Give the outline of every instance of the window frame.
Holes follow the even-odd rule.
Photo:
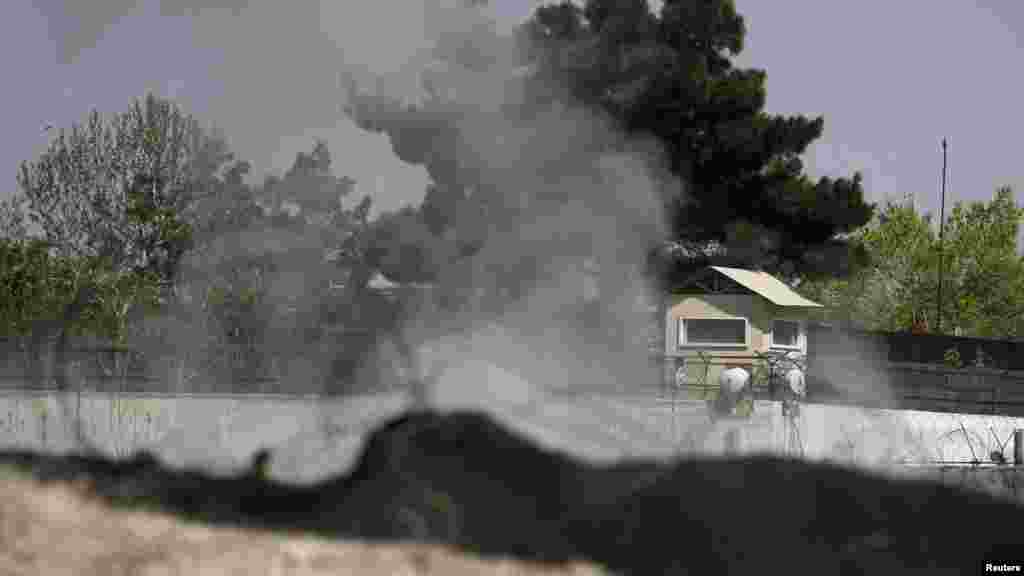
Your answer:
[[[805,322],[800,319],[782,317],[778,318],[772,318],[769,333],[769,349],[806,352],[806,329]],[[782,322],[795,323],[797,326],[797,345],[791,345],[777,344],[775,341],[775,322]]]
[[[705,348],[725,348],[742,349],[749,348],[751,340],[750,327],[750,322],[748,318],[744,317],[695,317],[677,317],[677,348],[682,349]],[[744,341],[741,343],[713,343],[689,342],[686,329],[686,322],[695,320],[701,321],[710,320],[742,321],[744,324]]]

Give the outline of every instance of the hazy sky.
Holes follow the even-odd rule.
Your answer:
[[[298,3],[269,0],[185,0],[154,2],[127,0],[6,0],[0,20],[0,70],[5,78],[0,116],[0,195],[14,191],[17,163],[34,157],[45,146],[44,123],[67,128],[94,107],[103,112],[120,111],[148,89],[174,98],[205,122],[215,121],[228,137],[233,149],[260,170],[284,171],[299,150],[309,150],[314,136],[328,139],[338,173],[356,178],[359,193],[372,193],[379,208],[392,208],[421,199],[426,173],[396,161],[384,136],[361,133],[342,115],[337,81],[343,62],[401,73],[410,54],[422,52],[424,39],[445,25],[427,21],[411,0],[353,0]],[[1017,33],[1024,31],[1024,6],[1017,2],[951,0],[940,2],[922,0],[845,2],[840,0],[794,1],[736,0],[749,28],[747,46],[738,63],[768,70],[768,107],[771,112],[825,115],[825,134],[805,158],[811,175],[847,175],[862,170],[870,199],[915,193],[919,206],[937,212],[941,169],[940,138],[949,138],[947,206],[959,199],[987,199],[1001,183],[1024,189],[1024,168],[1015,136],[1024,133],[1019,103],[1024,83],[1018,71],[1024,55]],[[507,27],[527,16],[538,0],[491,0],[500,26]],[[197,19],[188,6],[222,6],[205,9]]]

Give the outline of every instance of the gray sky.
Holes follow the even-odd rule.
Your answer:
[[[299,150],[309,150],[314,136],[328,139],[338,173],[357,179],[357,193],[372,193],[378,208],[392,208],[422,198],[425,171],[400,164],[383,136],[366,134],[353,127],[340,110],[338,74],[345,62],[400,76],[406,64],[446,23],[405,1],[366,0],[296,3],[267,0],[186,0],[155,2],[128,0],[7,0],[0,24],[0,69],[5,77],[0,123],[5,129],[0,141],[0,196],[14,192],[16,165],[37,155],[45,146],[44,123],[67,128],[94,107],[105,113],[124,110],[131,99],[150,89],[176,99],[205,122],[215,121],[226,133],[234,150],[260,170],[284,171]],[[1001,183],[1024,189],[1024,166],[1017,158],[1021,146],[1012,138],[1024,132],[1024,118],[1017,112],[1024,82],[1016,71],[1024,58],[1017,32],[1024,31],[1024,7],[1016,2],[949,0],[772,2],[736,0],[749,26],[747,48],[738,63],[768,69],[768,110],[780,113],[824,114],[826,131],[805,158],[811,175],[847,175],[862,170],[870,199],[914,193],[919,207],[937,212],[941,169],[940,138],[949,138],[948,201],[988,199]],[[491,0],[499,24],[504,28],[527,16],[538,0]],[[186,8],[209,5],[198,18]]]

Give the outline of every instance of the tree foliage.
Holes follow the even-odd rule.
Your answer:
[[[673,172],[688,184],[686,194],[676,194],[665,199],[673,219],[672,240],[719,241],[748,265],[789,273],[795,269],[818,271],[823,269],[806,253],[834,247],[836,233],[846,233],[869,221],[872,206],[864,202],[860,174],[848,178],[812,180],[804,174],[800,156],[823,131],[823,118],[771,115],[764,112],[766,73],[762,70],[734,68],[731,59],[742,51],[747,27],[731,0],[678,0],[664,2],[658,14],[650,12],[647,1],[588,0],[582,7],[570,2],[539,8],[526,29],[532,51],[531,57],[545,83],[562,86],[567,96],[606,112],[629,134],[654,136],[665,149]]]
[[[42,234],[21,247],[26,265],[36,268],[33,278],[40,293],[53,294],[46,304],[54,310],[75,310],[81,318],[34,310],[18,320],[12,315],[9,326],[20,331],[29,320],[37,328],[51,326],[62,335],[70,329],[125,342],[146,315],[175,315],[194,324],[196,314],[182,314],[181,290],[186,287],[201,288],[203,272],[181,269],[187,254],[192,257],[210,250],[216,238],[250,227],[262,213],[244,179],[250,164],[235,159],[224,137],[200,128],[198,121],[170,101],[151,95],[135,100],[126,111],[105,117],[93,110],[82,124],[73,124],[70,130],[62,130],[38,159],[22,163],[17,180],[23,193],[4,219],[14,231],[25,220],[34,223]],[[85,306],[73,306],[83,289],[93,294]],[[213,309],[203,308],[203,315],[217,315]],[[139,333],[134,336],[135,344],[142,345]]]
[[[4,330],[7,335],[18,335],[27,333],[35,320],[53,313],[56,304],[64,299],[65,295],[60,293],[61,283],[57,279],[69,272],[55,259],[51,258],[45,244],[40,242],[18,242],[3,238],[0,242],[0,290],[4,296],[0,300],[0,316]]]
[[[127,112],[115,114],[106,121],[96,110],[90,114],[84,124],[74,124],[69,133],[62,129],[43,154],[35,161],[22,163],[17,179],[26,199],[27,217],[40,227],[47,242],[62,254],[86,258],[102,258],[118,270],[155,274],[164,282],[169,282],[183,253],[187,250],[191,230],[180,217],[191,196],[192,174],[195,146],[202,138],[198,123],[173,104],[150,94],[142,101],[136,100]]]
[[[10,197],[0,200],[0,239],[9,240],[22,240],[27,239],[29,235],[24,208],[25,199],[22,195],[16,194]]]
[[[59,333],[90,334],[121,342],[127,337],[131,321],[159,306],[159,292],[156,280],[143,274],[118,274],[102,261],[53,253],[45,242],[31,239],[20,241],[0,240],[0,317],[0,326],[7,335],[22,336],[33,334],[49,337]],[[69,314],[69,307],[76,309]]]
[[[234,376],[250,376],[267,368],[266,357],[318,356],[326,324],[353,323],[351,311],[358,306],[366,317],[366,306],[356,297],[360,291],[345,290],[343,298],[329,288],[332,281],[344,281],[349,288],[365,286],[373,269],[367,263],[370,198],[365,197],[353,207],[345,204],[354,186],[352,179],[334,176],[330,152],[325,142],[315,141],[310,152],[300,152],[283,176],[269,176],[257,187],[244,184],[241,177],[249,167],[238,163],[220,179],[214,179],[211,196],[201,204],[205,225],[184,267],[194,299],[192,307],[202,309],[203,333],[210,337],[206,348],[219,351],[217,357],[208,360]],[[329,355],[349,352],[331,350]]]
[[[150,95],[125,112],[106,119],[93,111],[84,123],[61,132],[37,160],[21,164],[18,181],[24,193],[0,205],[0,288],[3,292],[0,321],[8,334],[48,338],[58,335],[63,347],[68,333],[87,333],[124,342],[130,338],[138,349],[163,355],[169,346],[199,372],[223,381],[261,374],[267,358],[299,352],[315,343],[304,337],[323,328],[327,282],[341,275],[367,282],[370,274],[370,198],[348,208],[342,203],[355,185],[351,179],[334,177],[331,156],[325,142],[315,141],[310,152],[301,151],[283,177],[271,177],[256,187],[245,182],[251,165],[235,157],[221,133],[207,132],[173,103]],[[324,259],[330,248],[345,255],[332,265]],[[32,236],[26,223],[34,223],[39,232]],[[335,315],[334,321],[350,319],[352,314]]]
[[[301,152],[297,154],[292,166],[277,185],[264,192],[273,198],[275,209],[280,210],[284,201],[296,204],[304,214],[310,215],[334,213],[341,209],[341,202],[352,190],[355,183],[349,178],[335,176],[332,171],[332,158],[326,142],[322,140],[316,140],[310,153]]]
[[[223,168],[217,172],[197,178],[195,182],[195,193],[193,199],[183,213],[183,219],[189,224],[191,231],[191,241],[188,249],[193,252],[204,250],[217,238],[251,227],[263,217],[263,212],[257,202],[256,193],[244,180],[251,168],[248,162],[236,160],[232,155],[222,160]]]
[[[862,245],[869,255],[871,264],[848,279],[811,281],[800,286],[802,292],[832,307],[837,318],[875,329],[894,331],[937,328],[938,269],[940,254],[944,265],[941,331],[981,337],[1017,337],[1024,331],[1024,263],[1017,252],[1016,239],[1024,209],[1015,203],[1012,190],[1004,187],[997,190],[992,200],[987,202],[956,203],[946,223],[941,250],[938,236],[929,216],[921,216],[912,206],[889,204],[868,226],[854,234],[854,240]]]

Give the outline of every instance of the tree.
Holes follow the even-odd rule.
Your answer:
[[[141,314],[154,309],[158,303],[158,285],[153,278],[135,274],[115,274],[100,261],[52,253],[46,242],[35,239],[15,241],[0,238],[0,330],[5,336],[26,339],[30,381],[38,386],[42,384],[42,352],[50,339],[55,339],[55,372],[58,389],[68,390],[67,373],[69,340],[72,335],[90,334],[111,340],[116,344],[124,344],[131,322]]]
[[[526,128],[559,117],[562,111],[580,104],[608,121],[626,136],[653,139],[664,150],[669,172],[683,181],[686,188],[664,186],[661,199],[672,220],[668,242],[716,243],[736,262],[787,274],[842,274],[855,259],[841,235],[867,223],[874,207],[864,201],[860,174],[848,178],[812,180],[804,174],[800,156],[823,131],[823,119],[765,114],[765,72],[734,68],[731,59],[742,50],[746,27],[731,0],[669,0],[654,15],[647,1],[588,0],[581,6],[569,1],[539,7],[516,36],[523,56],[518,61],[496,57],[481,34],[471,33],[463,44],[480,49],[450,51],[450,63],[464,71],[520,78],[522,98],[507,97],[499,110],[503,117]],[[435,231],[455,223],[459,204],[481,205],[492,230],[524,219],[512,198],[521,192],[501,187],[506,175],[468,143],[463,119],[477,112],[443,96],[446,88],[431,80],[426,101],[414,106],[349,90],[349,112],[365,130],[387,133],[400,159],[425,166],[434,184],[422,208]],[[516,167],[552,184],[543,193],[535,186],[529,204],[548,210],[566,189],[553,184],[575,168],[592,165],[596,154],[623,147],[622,139],[595,131],[582,133],[559,151],[558,162],[536,160],[536,167],[520,158]]]
[[[302,216],[309,221],[325,224],[330,223],[334,214],[340,211],[343,199],[349,195],[354,188],[355,182],[347,177],[336,177],[332,171],[332,158],[326,142],[322,140],[316,140],[310,153],[302,152],[298,153],[291,167],[282,178],[268,177],[263,186],[258,192],[259,199],[270,207],[271,213],[279,213],[285,210],[285,204],[292,204],[298,207]]]
[[[170,102],[149,94],[144,101],[136,100],[127,112],[113,115],[107,122],[94,110],[83,124],[74,124],[68,133],[62,129],[37,161],[21,163],[17,181],[24,194],[28,219],[39,226],[46,241],[64,256],[104,259],[117,270],[155,273],[163,283],[170,284],[179,260],[189,245],[190,229],[181,217],[193,196],[195,160],[204,138],[196,121]]]
[[[865,227],[852,236],[868,253],[870,265],[851,277],[843,279],[822,279],[800,283],[799,290],[831,308],[838,319],[874,329],[894,330],[910,326],[916,322],[926,323],[934,308],[934,283],[937,259],[935,235],[930,225],[930,218],[919,215],[912,207],[890,203]]]
[[[1017,251],[1017,239],[1019,227],[1024,215],[1024,209],[1015,202],[1012,189],[1008,187],[998,188],[991,202],[956,203],[947,223],[945,245],[942,251],[946,273],[943,278],[943,329],[959,328],[966,334],[988,337],[1006,337],[1020,334],[1022,316],[1024,312],[1024,262]]]
[[[606,112],[628,134],[654,137],[666,151],[671,170],[688,184],[688,198],[676,193],[664,199],[673,219],[671,240],[716,241],[737,252],[746,264],[788,274],[798,269],[808,272],[827,271],[806,256],[809,251],[834,250],[836,234],[850,231],[868,222],[873,208],[863,200],[860,174],[838,179],[822,178],[815,182],[804,175],[800,156],[823,131],[823,118],[773,116],[765,113],[765,71],[734,68],[730,59],[742,50],[747,27],[731,0],[677,0],[664,2],[658,15],[652,14],[646,1],[589,0],[581,7],[569,2],[539,8],[525,30],[538,80],[561,87],[550,98],[571,98]]]
[[[316,311],[323,296],[321,287],[291,295],[270,293],[282,273],[298,273],[304,280],[327,279],[331,268],[324,263],[324,250],[340,246],[353,230],[366,226],[370,204],[368,198],[351,210],[343,209],[341,201],[353,188],[353,180],[334,177],[327,143],[316,141],[311,152],[300,153],[284,178],[270,178],[261,186],[252,187],[244,181],[252,166],[231,154],[226,140],[219,132],[208,133],[173,103],[151,96],[107,120],[94,111],[83,124],[61,132],[38,161],[22,164],[18,180],[24,192],[24,211],[11,201],[10,219],[0,212],[0,224],[17,236],[25,216],[42,230],[41,244],[54,261],[75,262],[82,282],[97,289],[88,306],[71,307],[89,317],[90,330],[122,339],[132,330],[134,344],[145,349],[165,350],[168,331],[194,335],[185,342],[175,341],[177,351],[201,361],[200,371],[222,374],[228,359],[233,373],[240,369],[249,375],[269,352],[265,346],[273,328],[280,326],[281,300],[293,296],[304,310]],[[151,341],[148,327],[161,326],[164,334]],[[299,206],[299,214],[291,215],[284,208],[290,203]],[[152,313],[144,322],[136,322],[142,310]],[[278,344],[295,340],[279,333]],[[160,288],[154,302],[152,288]]]
[[[250,168],[247,162],[236,160],[220,132],[208,132],[171,101],[149,94],[123,112],[105,118],[93,110],[82,124],[74,124],[69,131],[61,130],[38,160],[21,164],[17,180],[24,196],[10,223],[26,218],[41,231],[40,237],[54,261],[74,263],[76,289],[65,294],[65,309],[87,315],[83,325],[88,332],[123,342],[131,333],[135,346],[167,347],[142,338],[142,330],[159,315],[162,322],[169,315],[193,325],[183,310],[182,289],[199,281],[202,273],[181,274],[184,257],[205,253],[216,238],[248,227],[261,211],[243,178]],[[43,317],[36,319],[35,326],[56,328],[63,344],[67,333],[81,324],[64,317],[53,319],[71,326],[54,326]],[[94,290],[88,305],[76,306],[78,290]]]
[[[192,251],[204,250],[216,238],[249,228],[262,219],[263,211],[257,202],[256,192],[244,182],[244,177],[252,169],[248,162],[234,160],[232,156],[226,164],[222,176],[216,173],[201,177],[195,182],[197,191],[184,214],[185,221],[189,223],[191,230],[191,241],[188,248]]]
[[[203,346],[210,366],[217,366],[218,374],[249,377],[267,368],[266,358],[276,357],[286,363],[299,356],[318,363],[327,359],[319,357],[325,324],[351,322],[349,312],[357,305],[365,316],[365,303],[351,304],[348,297],[340,307],[328,284],[345,277],[350,287],[365,286],[374,269],[365,265],[371,201],[367,196],[350,209],[342,204],[354,187],[354,180],[333,175],[331,154],[325,142],[315,141],[310,152],[298,152],[292,165],[282,177],[268,176],[261,185],[250,187],[241,181],[249,166],[238,164],[227,170],[222,179],[212,179],[209,198],[199,204],[206,226],[196,226],[196,243],[183,268],[193,294],[198,295],[192,306],[203,308],[204,329],[199,332],[214,337]],[[325,258],[332,252],[337,255],[332,266]],[[349,353],[330,349],[327,354]]]
[[[799,291],[831,307],[836,318],[879,330],[937,329],[939,240],[929,217],[920,215],[911,206],[890,204],[870,224],[853,235],[853,240],[863,246],[869,256],[871,264],[845,280],[825,279],[800,284]],[[941,254],[944,263],[942,321],[942,331],[981,337],[1013,337],[1024,333],[1024,263],[1016,250],[1016,235],[1024,210],[1015,204],[1011,188],[999,188],[990,202],[956,203],[946,223]]]
[[[0,239],[0,321],[6,337],[27,334],[36,319],[43,317],[54,309],[56,302],[64,297],[54,293],[60,285],[50,280],[62,274],[64,270],[54,270],[54,264],[60,264],[50,257],[45,244],[41,242],[20,242],[7,239]]]
[[[29,237],[24,208],[24,204],[25,200],[23,196],[16,194],[8,198],[0,200],[0,239],[15,240],[21,240]]]

